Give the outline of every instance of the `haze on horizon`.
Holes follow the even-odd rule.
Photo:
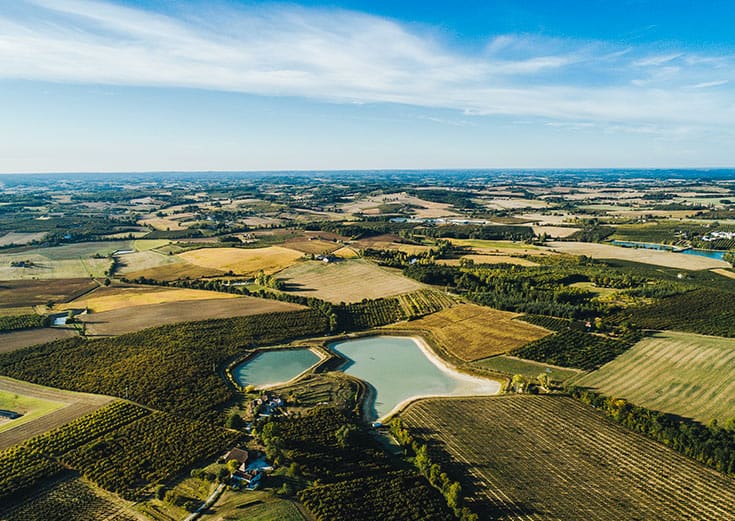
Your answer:
[[[735,34],[731,30],[735,4],[723,1],[700,2],[681,0],[662,3],[644,0],[547,2],[541,1],[464,2],[460,7],[438,2],[370,2],[362,1],[281,3],[240,1],[60,0],[20,0],[0,4],[0,173],[102,171],[141,171],[477,168],[735,167]]]

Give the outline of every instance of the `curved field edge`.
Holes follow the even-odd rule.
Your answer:
[[[416,437],[427,441],[434,451],[453,461],[453,472],[464,477],[463,487],[471,494],[470,503],[475,511],[491,518],[535,520],[558,519],[600,520],[641,518],[665,520],[694,519],[729,520],[735,513],[735,481],[690,460],[668,448],[618,426],[595,410],[568,397],[555,396],[508,395],[488,398],[428,399],[413,403],[400,416]]]

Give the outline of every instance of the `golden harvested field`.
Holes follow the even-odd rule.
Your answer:
[[[353,250],[352,248],[345,246],[333,252],[336,257],[343,259],[353,259],[359,257],[358,253]]]
[[[570,227],[552,226],[538,226],[534,225],[532,228],[535,234],[539,236],[546,233],[549,237],[558,238],[564,238],[568,237],[581,229],[577,228]]]
[[[431,246],[408,244],[403,243],[398,235],[392,234],[385,234],[361,239],[351,242],[353,248],[360,249],[368,249],[366,248],[378,249],[395,250],[402,251],[410,255],[425,252],[429,250]]]
[[[145,305],[187,301],[237,298],[237,295],[226,293],[211,291],[181,288],[170,288],[150,286],[130,286],[124,287],[115,286],[111,287],[102,287],[76,300],[57,307],[61,310],[87,308],[96,313],[104,312],[124,308]]]
[[[0,333],[0,353],[13,351],[34,345],[50,342],[55,340],[77,336],[76,330],[71,329],[50,327],[48,328],[41,328]]]
[[[111,336],[123,334],[161,325],[182,322],[253,315],[272,312],[289,311],[302,308],[302,306],[273,300],[250,297],[238,297],[236,298],[216,298],[204,300],[183,301],[144,305],[116,309],[99,313],[94,313],[80,318],[87,324],[87,334],[94,336]]]
[[[275,273],[295,263],[303,257],[303,253],[290,249],[278,246],[272,246],[265,248],[248,249],[230,248],[204,248],[183,253],[176,256],[189,263],[207,269],[213,269],[225,272],[231,271],[239,275],[254,274],[261,270],[269,274]]]
[[[404,329],[409,328],[430,332],[433,338],[450,354],[464,361],[472,361],[507,352],[522,346],[529,342],[545,337],[552,333],[544,328],[513,319],[521,315],[472,304],[461,304],[399,326]]]
[[[176,231],[184,230],[187,228],[182,225],[180,221],[171,218],[159,217],[149,217],[138,221],[138,224],[145,226],[149,226],[156,230],[167,231],[165,230]]]
[[[320,254],[331,253],[340,248],[342,246],[338,243],[316,239],[310,240],[298,239],[296,240],[288,241],[281,246],[303,253]]]
[[[364,260],[355,259],[328,263],[317,261],[308,261],[297,264],[279,273],[278,278],[286,282],[289,292],[305,296],[312,296],[335,303],[344,302],[348,303],[361,301],[365,298],[371,299],[400,294],[424,288],[422,284],[406,277],[396,271],[391,271]]]
[[[522,258],[505,255],[491,255],[471,254],[469,255],[464,255],[459,259],[441,259],[435,262],[439,264],[454,266],[460,265],[460,259],[467,259],[471,260],[476,264],[512,264],[522,266],[538,266],[538,263]]]
[[[585,255],[597,259],[615,259],[687,270],[699,270],[730,267],[729,263],[720,260],[694,255],[638,248],[628,248],[605,244],[574,242],[552,242],[548,243],[550,249],[573,255]]]
[[[536,255],[545,253],[545,251],[534,246],[520,242],[506,241],[497,241],[473,239],[449,239],[453,245],[468,247],[472,249],[473,253],[485,255],[500,254],[516,255],[521,254],[529,254]]]
[[[161,281],[170,281],[189,278],[193,279],[222,276],[226,273],[220,270],[199,266],[183,261],[181,261],[136,271],[124,272],[119,274],[131,280],[141,277]]]
[[[0,450],[22,442],[32,437],[64,424],[80,416],[90,413],[114,399],[106,396],[65,391],[28,383],[0,376],[0,392],[20,395],[28,398],[58,403],[63,403],[62,407],[13,428],[0,432]]]
[[[77,278],[75,279],[40,280],[20,280],[0,281],[0,308],[11,307],[18,307],[38,305],[43,305],[50,301],[57,303],[65,302],[72,299],[81,294],[96,288],[98,284],[88,278]]]
[[[544,395],[507,395],[495,397],[420,400],[400,414],[407,426],[420,438],[429,438],[429,442],[452,460],[451,467],[459,476],[470,507],[484,519],[539,521],[563,520],[572,521],[647,520],[666,521],[694,520],[731,521],[734,515],[735,481],[679,454],[664,445],[634,433],[617,424],[594,409],[568,397]]]
[[[644,339],[614,360],[595,371],[575,380],[576,385],[597,389],[609,396],[620,397],[647,408],[669,412],[696,419],[705,423],[715,418],[721,421],[735,417],[735,339],[666,331]]]

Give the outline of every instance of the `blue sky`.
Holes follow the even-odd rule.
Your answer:
[[[735,167],[735,1],[475,1],[461,2],[367,1],[279,3],[235,1],[207,2],[155,1],[17,0],[0,2],[0,172],[430,168]]]

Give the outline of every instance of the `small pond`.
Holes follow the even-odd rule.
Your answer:
[[[501,389],[498,382],[470,376],[451,369],[414,339],[407,337],[374,336],[366,338],[336,342],[329,345],[331,349],[346,358],[347,362],[341,369],[346,373],[361,379],[373,387],[373,401],[369,405],[371,419],[381,418],[388,414],[400,404],[410,399],[425,396],[451,396],[496,394]]]
[[[232,373],[233,377],[238,384],[244,387],[250,385],[260,388],[288,381],[294,378],[311,367],[319,361],[320,357],[309,349],[276,349],[261,351],[233,368]]]

